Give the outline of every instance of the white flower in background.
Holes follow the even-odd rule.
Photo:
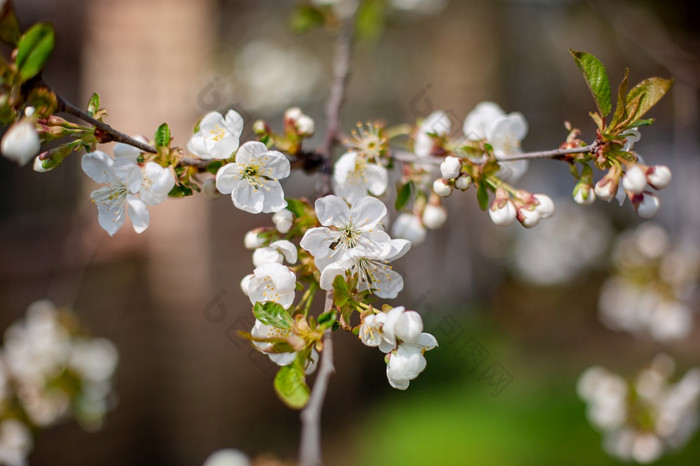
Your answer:
[[[290,264],[294,264],[297,260],[298,252],[296,246],[288,240],[279,240],[272,243],[268,246],[261,247],[255,250],[253,254],[253,264],[257,267],[267,263],[282,263],[285,261]]]
[[[268,263],[260,266],[255,269],[253,275],[248,284],[248,295],[252,304],[259,302],[273,302],[278,303],[286,309],[291,306],[295,298],[296,276],[288,267],[278,263]]]
[[[230,193],[234,204],[237,208],[251,213],[270,212],[277,212],[287,206],[279,180],[287,177],[290,173],[290,164],[285,155],[277,151],[268,150],[264,143],[254,141],[249,141],[242,145],[236,155],[236,161],[221,167],[217,173],[216,178],[217,189],[224,194]]]
[[[619,376],[599,367],[593,367],[585,371],[579,379],[577,388],[580,397],[586,401],[589,420],[603,435],[603,446],[609,454],[625,461],[632,460],[639,463],[650,463],[657,460],[666,453],[681,448],[691,437],[698,425],[697,405],[700,394],[700,368],[690,369],[676,384],[670,381],[675,363],[668,355],[660,354],[655,357],[650,366],[639,373],[635,380],[629,383]],[[631,389],[635,393],[634,397],[627,396]]]
[[[387,211],[386,206],[378,199],[369,196],[359,199],[350,207],[341,197],[330,195],[317,200],[315,204],[315,212],[322,226],[308,229],[299,245],[314,256],[317,268],[321,271],[328,265],[341,260],[347,251],[360,246],[377,257],[383,257],[390,253],[392,247],[391,240],[388,234],[384,232],[380,223]]]
[[[248,292],[250,284],[251,281],[254,276],[253,274],[249,274],[245,276],[244,277],[240,283],[240,287],[243,293],[247,296],[249,295],[249,292]]]
[[[430,15],[440,13],[447,5],[449,0],[391,0],[390,3],[392,7],[398,10],[408,11],[416,13]]]
[[[33,441],[31,433],[28,427],[23,423],[12,418],[8,418],[0,422],[0,464],[11,466],[23,466],[27,465],[27,458],[33,446]]]
[[[232,156],[235,151],[239,148],[240,137],[244,126],[244,120],[238,113],[233,110],[229,110],[224,118],[219,112],[210,112],[199,122],[199,130],[192,136],[187,145],[187,149],[192,153],[203,159],[226,159]]]
[[[422,222],[425,227],[432,230],[438,229],[442,227],[445,223],[447,219],[447,210],[441,205],[435,205],[430,203],[425,206],[423,211],[422,218]]]
[[[5,157],[21,165],[24,165],[37,155],[41,147],[40,140],[36,129],[31,120],[25,118],[12,125],[4,135],[0,144],[0,150]]]
[[[439,178],[434,181],[432,188],[434,193],[442,197],[447,197],[451,195],[453,190],[453,186],[447,179]]]
[[[116,348],[112,342],[103,338],[81,339],[74,339],[71,349],[68,365],[74,370],[90,381],[95,382],[103,382],[109,380],[113,375],[118,363],[118,353]]]
[[[142,174],[138,165],[127,158],[121,158],[113,159],[103,152],[97,151],[83,155],[82,168],[85,173],[96,182],[107,185],[91,193],[91,197],[98,210],[98,223],[111,237],[119,230],[124,223],[127,211],[131,220],[135,231],[140,233],[146,230],[150,221],[150,216],[145,203],[136,196],[142,186]]]
[[[414,152],[417,156],[422,158],[430,156],[434,148],[434,142],[433,137],[429,134],[434,134],[441,137],[446,136],[451,132],[451,122],[449,117],[443,111],[436,111],[429,115],[421,124],[418,129],[414,143]]]
[[[644,223],[634,230],[622,234],[616,243],[612,253],[617,272],[603,284],[599,297],[599,316],[603,324],[612,329],[649,335],[656,340],[666,342],[681,340],[689,335],[693,326],[693,312],[686,302],[697,289],[698,273],[698,251],[695,245],[672,241],[662,227],[651,223]]]
[[[233,83],[234,88],[229,93],[229,98],[244,96],[245,100],[240,103],[248,110],[268,113],[281,112],[292,104],[302,104],[317,92],[319,82],[323,72],[323,67],[316,57],[301,47],[293,47],[288,43],[284,45],[268,41],[255,40],[245,44],[235,65],[237,82]]]
[[[322,7],[332,7],[335,13],[341,18],[347,18],[353,14],[357,10],[358,6],[358,0],[311,0],[311,4]]]
[[[293,224],[294,220],[294,215],[289,209],[283,209],[276,213],[272,216],[272,220],[278,232],[285,234],[290,230]]]
[[[315,131],[315,124],[312,118],[302,112],[302,110],[298,107],[293,107],[286,110],[284,115],[285,121],[285,130],[287,127],[287,122],[292,125],[294,132],[301,136],[306,137],[312,136]]]
[[[528,132],[528,125],[523,115],[518,112],[507,114],[496,104],[492,102],[481,102],[467,115],[463,127],[464,134],[468,139],[475,140],[485,139],[493,148],[496,159],[522,153],[520,146],[522,140]],[[527,170],[528,164],[527,160],[519,160],[499,163],[500,167],[498,175],[506,181],[514,181],[521,177]]]
[[[540,285],[554,285],[568,283],[575,279],[581,272],[599,263],[602,259],[612,235],[612,229],[608,221],[595,211],[581,209],[562,200],[557,215],[547,222],[543,222],[535,232],[522,229],[514,230],[515,236],[512,253],[507,257],[512,258],[512,263],[518,276],[528,282]]]
[[[215,452],[208,456],[203,465],[204,466],[249,466],[251,465],[250,461],[246,455],[240,451],[235,449],[222,449]]]
[[[388,264],[406,254],[410,248],[411,242],[401,239],[391,240],[391,250],[386,255],[378,255],[375,250],[360,246],[347,251],[340,261],[331,263],[323,269],[320,279],[320,287],[325,290],[332,290],[335,277],[349,271],[353,274],[359,275],[358,291],[370,290],[378,297],[386,299],[394,299],[403,288],[403,277]]]
[[[262,322],[257,319],[251,332],[252,336],[259,339],[268,338],[276,338],[285,339],[292,334],[290,329],[284,329],[262,323]],[[291,364],[296,358],[296,352],[272,353],[268,353],[264,351],[274,346],[272,342],[265,342],[253,341],[253,343],[259,351],[265,352],[273,362],[281,366],[285,366]]]
[[[334,167],[333,178],[333,190],[335,194],[343,198],[350,203],[352,203],[369,194],[376,196],[381,196],[386,190],[388,182],[388,173],[385,167],[378,164],[367,161],[366,158],[355,152],[347,152],[338,159]]]
[[[257,229],[246,232],[244,239],[244,247],[247,249],[254,249],[258,248],[262,246],[266,243],[266,239],[262,237],[257,233],[259,233]]]
[[[427,231],[420,218],[411,213],[400,213],[394,222],[392,228],[392,236],[410,241],[413,246],[421,243],[426,239]]]

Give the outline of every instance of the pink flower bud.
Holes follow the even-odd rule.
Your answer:
[[[491,205],[489,209],[489,214],[493,223],[500,226],[506,226],[511,224],[515,219],[517,214],[515,206],[512,201],[508,200],[504,201],[497,198]]]
[[[517,218],[520,223],[526,228],[531,228],[537,225],[540,221],[542,217],[539,211],[535,208],[524,207],[517,210]]]
[[[537,199],[538,203],[534,210],[538,211],[541,218],[544,219],[550,218],[555,212],[555,207],[553,202],[550,197],[544,194],[538,194],[540,193],[532,195]]]
[[[595,188],[595,193],[597,197],[603,200],[608,201],[613,199],[617,193],[618,189],[618,184],[617,180],[610,178],[606,176],[596,183]]]
[[[622,180],[623,186],[624,189],[634,194],[641,194],[647,186],[646,175],[644,170],[638,165],[634,165],[627,170]]]
[[[446,179],[439,178],[434,181],[433,186],[433,191],[438,195],[442,197],[448,197],[452,193],[453,187]]]
[[[460,159],[456,157],[452,156],[447,156],[442,164],[441,162],[440,168],[442,175],[445,179],[453,179],[458,177],[460,173],[462,165]]]
[[[659,208],[660,204],[657,196],[652,193],[648,192],[644,192],[641,196],[635,196],[635,199],[633,201],[637,214],[641,217],[647,219],[651,218],[655,215]]]
[[[646,179],[649,184],[656,189],[660,190],[668,187],[671,181],[672,177],[671,171],[668,166],[662,165],[655,165],[647,169],[646,175]]]

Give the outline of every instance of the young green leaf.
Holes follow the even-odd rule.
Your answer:
[[[303,217],[305,214],[307,204],[302,201],[298,199],[290,198],[286,198],[287,204],[286,208],[292,212],[296,218]]]
[[[348,286],[343,275],[339,275],[334,278],[333,285],[333,298],[335,305],[341,307],[345,305],[350,299],[350,295],[348,290]]]
[[[413,183],[410,181],[400,187],[397,191],[397,197],[395,203],[395,207],[397,211],[402,209],[406,205],[410,198],[412,193]]]
[[[87,113],[93,118],[99,109],[100,103],[100,97],[98,93],[93,93],[93,94],[88,104],[87,109]]]
[[[618,90],[616,109],[614,114],[610,123],[610,128],[615,128],[618,122],[623,121],[626,117],[626,107],[625,103],[628,86],[629,70],[630,69],[626,69],[624,78],[620,84]]]
[[[277,394],[286,405],[293,409],[302,409],[308,402],[310,395],[310,389],[306,383],[303,368],[296,362],[290,365],[281,367],[275,377],[273,385]]]
[[[169,127],[166,123],[162,123],[158,128],[155,134],[155,140],[156,146],[161,147],[168,147],[170,143],[171,139],[171,133]]]
[[[189,196],[193,195],[193,189],[185,184],[176,184],[173,188],[168,194],[168,196],[176,198],[180,198]]]
[[[20,38],[20,30],[17,18],[15,14],[14,7],[12,0],[6,0],[0,3],[0,40],[9,45],[16,46]]]
[[[309,5],[303,5],[294,10],[290,18],[290,26],[292,30],[298,33],[302,33],[314,27],[323,25],[325,21],[325,18],[319,9]]]
[[[17,49],[16,63],[21,79],[25,81],[35,76],[42,70],[48,59],[53,49],[55,40],[53,27],[49,24],[43,23],[38,23],[31,27],[20,39]]]
[[[207,165],[207,171],[212,174],[216,175],[219,169],[224,165],[224,161],[220,160],[216,160],[211,162]]]
[[[629,121],[634,122],[640,118],[660,100],[669,90],[674,80],[668,80],[656,77],[652,77],[641,82],[631,89],[626,99],[628,113],[631,117]],[[630,111],[630,105],[639,97],[639,103],[634,111]]]
[[[483,180],[480,180],[478,184],[477,195],[478,204],[482,211],[484,211],[488,208],[488,204],[489,198],[485,183]]]
[[[253,312],[256,318],[264,324],[283,329],[287,329],[291,328],[293,321],[292,317],[289,314],[280,304],[272,302],[267,302],[263,303],[257,302],[254,306]]]
[[[569,50],[582,74],[592,94],[601,117],[604,118],[611,112],[611,91],[608,76],[604,66],[595,56],[585,52],[575,51]]]

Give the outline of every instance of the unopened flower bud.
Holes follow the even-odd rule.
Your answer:
[[[425,227],[421,224],[421,219],[414,215],[409,213],[401,213],[396,219],[392,227],[392,236],[398,238],[409,240],[414,246],[424,241],[427,234]]]
[[[536,208],[530,208],[524,207],[517,210],[517,218],[520,223],[526,228],[531,228],[537,225],[540,221],[542,217],[539,210]]]
[[[447,210],[443,206],[439,205],[427,204],[423,212],[422,219],[423,224],[426,228],[431,229],[438,229],[443,226],[446,221],[447,217]]]
[[[641,194],[647,186],[646,175],[644,170],[638,165],[634,165],[627,170],[622,180],[623,186],[624,189],[634,194]]]
[[[659,190],[664,189],[669,186],[672,178],[672,174],[670,168],[664,165],[655,165],[647,169],[646,175],[646,179],[649,185]]]
[[[555,212],[555,207],[553,202],[550,197],[544,194],[538,194],[540,193],[532,195],[537,199],[538,203],[535,209],[537,210],[541,218],[544,219],[550,218]]]
[[[297,119],[296,124],[296,128],[299,135],[307,137],[312,136],[315,130],[315,126],[314,122],[312,118],[306,115],[302,115]]]
[[[453,186],[452,186],[447,179],[439,178],[434,181],[433,186],[433,191],[438,195],[442,197],[447,197],[451,194],[453,190]]]
[[[246,296],[250,295],[248,291],[250,282],[254,275],[252,274],[248,274],[241,280],[240,285],[242,291]]]
[[[24,165],[37,155],[40,149],[41,145],[39,137],[35,127],[31,120],[23,119],[12,125],[3,137],[0,147],[3,155],[21,165]]]
[[[466,191],[470,186],[472,182],[472,180],[470,176],[466,175],[462,175],[456,179],[454,184],[455,188],[459,189],[462,191]]]
[[[459,176],[462,167],[461,160],[457,157],[451,156],[447,156],[440,166],[440,170],[443,177],[448,180],[456,178]]]
[[[48,172],[52,170],[58,165],[52,163],[51,159],[45,160],[41,159],[41,155],[34,158],[33,170],[40,173]],[[47,162],[48,167],[44,167],[44,163]]]
[[[303,114],[300,108],[298,107],[291,107],[285,111],[284,118],[288,120],[291,120],[296,123],[296,122]]]
[[[256,120],[253,125],[253,132],[257,135],[264,135],[268,133],[268,128],[266,124],[263,120]]]
[[[293,224],[294,217],[292,212],[286,208],[281,210],[273,215],[272,220],[276,228],[280,233],[285,234],[288,232]]]
[[[647,219],[651,218],[655,215],[659,208],[660,204],[658,197],[653,194],[649,192],[645,192],[640,196],[634,196],[641,199],[638,200],[635,198],[633,202],[637,213],[640,217]]]
[[[244,237],[244,244],[245,248],[250,249],[255,249],[260,247],[265,244],[265,239],[259,236],[257,230],[248,231]]]
[[[573,193],[573,197],[574,201],[580,205],[590,205],[595,201],[596,197],[593,187],[587,184],[583,183],[578,183],[574,188]]]
[[[515,206],[512,201],[508,200],[503,201],[497,198],[492,203],[489,209],[489,215],[493,223],[500,226],[506,226],[511,224],[515,220],[517,213]]]
[[[616,196],[618,189],[618,183],[616,179],[606,176],[598,181],[595,186],[595,193],[597,197],[603,200],[608,201],[612,200]]]

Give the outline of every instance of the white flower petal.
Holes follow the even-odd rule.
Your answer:
[[[350,223],[350,209],[346,202],[340,197],[332,195],[329,195],[318,199],[315,203],[315,211],[320,224],[326,227],[331,226],[342,226]]]
[[[92,179],[98,183],[108,183],[113,181],[115,177],[112,171],[112,167],[114,163],[113,159],[105,153],[101,151],[96,151],[94,152],[85,154],[81,161],[81,169]]]
[[[252,186],[246,181],[237,180],[234,185],[231,195],[234,205],[238,208],[247,212],[255,214],[263,212],[265,205],[265,194],[259,189],[257,189]]]
[[[230,194],[233,190],[235,185],[241,178],[242,167],[235,163],[227,164],[223,166],[217,171],[216,180],[216,188],[223,194]]]
[[[128,213],[134,229],[137,233],[141,233],[148,228],[150,220],[150,215],[145,204],[139,199],[131,195],[128,195],[126,201],[128,208]]]

